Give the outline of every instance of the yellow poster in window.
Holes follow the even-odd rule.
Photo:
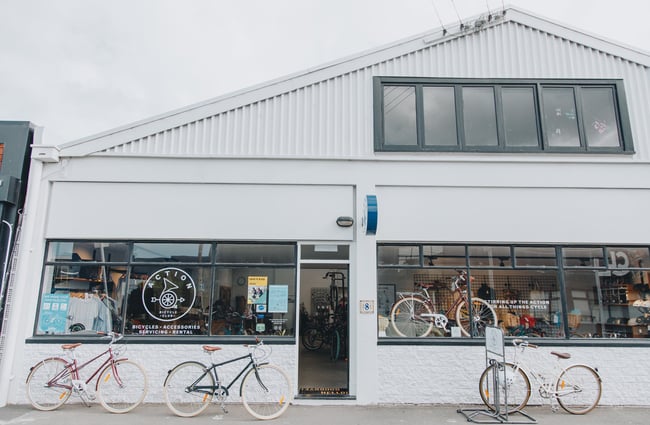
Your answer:
[[[248,304],[265,305],[267,300],[268,278],[267,276],[248,276]]]

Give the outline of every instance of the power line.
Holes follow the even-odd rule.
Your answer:
[[[438,10],[435,4],[434,0],[430,0],[430,3],[434,10],[439,22],[440,26],[443,30],[443,35],[446,35],[447,31],[443,23]]]
[[[460,24],[461,28],[463,27],[463,24],[454,0],[451,0],[452,5],[457,16],[459,24]]]

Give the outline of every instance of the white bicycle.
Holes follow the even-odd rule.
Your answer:
[[[531,395],[531,378],[534,383],[541,397],[550,400],[552,409],[557,410],[554,400],[567,412],[573,414],[586,414],[595,408],[599,402],[602,392],[602,380],[596,369],[583,364],[574,364],[563,368],[558,362],[572,357],[568,353],[550,352],[556,357],[558,361],[552,371],[539,371],[533,362],[527,362],[524,353],[527,349],[535,349],[539,347],[521,339],[514,339],[513,343],[515,347],[515,355],[512,363],[494,363],[487,367],[482,374],[479,381],[479,389],[482,400],[489,409],[496,411],[495,400],[500,400],[500,405],[507,401],[507,413],[513,413],[519,411],[527,405]],[[494,390],[494,382],[498,382],[499,389]],[[498,374],[495,381],[494,373]]]

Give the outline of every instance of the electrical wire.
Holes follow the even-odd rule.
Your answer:
[[[460,25],[462,29],[463,24],[454,0],[451,0],[452,5],[457,16],[459,24],[461,24]]]
[[[443,34],[447,34],[447,30],[444,25],[442,21],[441,17],[437,8],[435,5],[435,0],[430,0],[430,3],[433,8],[436,15],[438,19],[440,26],[443,30]]]

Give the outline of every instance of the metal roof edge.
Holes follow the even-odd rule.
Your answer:
[[[512,20],[557,36],[621,58],[650,68],[650,53],[639,48],[589,32],[555,20],[534,13],[520,7],[511,7],[506,9],[508,14],[508,19]]]

